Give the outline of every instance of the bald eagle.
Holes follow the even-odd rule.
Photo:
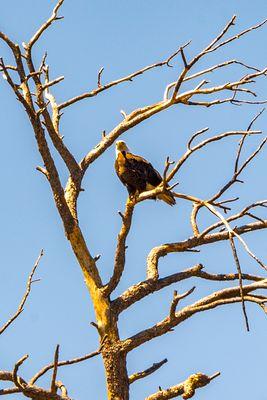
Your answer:
[[[145,191],[151,190],[155,188],[162,182],[162,178],[159,172],[153,168],[153,166],[146,160],[140,156],[132,154],[124,141],[116,141],[116,154],[115,169],[118,176],[121,181],[126,187],[130,196],[141,193]],[[157,195],[157,198],[163,201],[172,206],[176,203],[175,199],[171,192],[167,192]]]

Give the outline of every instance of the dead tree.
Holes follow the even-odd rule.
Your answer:
[[[95,326],[99,334],[99,350],[76,359],[59,361],[59,347],[56,348],[54,361],[46,366],[28,381],[19,376],[19,368],[28,356],[21,358],[15,365],[13,371],[0,371],[0,380],[11,381],[12,387],[1,390],[0,395],[19,393],[33,399],[69,399],[66,388],[57,378],[59,366],[77,363],[101,353],[106,373],[107,399],[128,400],[130,384],[151,374],[164,364],[164,360],[143,371],[129,376],[127,370],[127,356],[130,351],[170,331],[195,314],[233,303],[241,303],[247,329],[249,325],[245,306],[246,302],[253,302],[265,310],[267,279],[264,275],[255,276],[242,272],[236,248],[236,242],[240,242],[248,256],[253,258],[261,270],[267,267],[252,251],[245,242],[243,235],[267,228],[267,220],[256,216],[257,209],[267,206],[266,199],[248,205],[235,215],[221,214],[230,211],[229,204],[239,198],[224,198],[227,191],[241,181],[242,172],[250,165],[266,143],[266,137],[243,163],[240,156],[249,137],[262,133],[252,128],[260,113],[253,119],[246,130],[223,132],[203,140],[197,141],[208,129],[203,129],[193,134],[184,153],[176,163],[171,163],[168,157],[165,165],[163,182],[155,190],[142,193],[136,198],[127,200],[124,211],[121,215],[121,228],[118,235],[112,275],[107,283],[102,281],[97,265],[97,257],[92,256],[80,227],[77,201],[82,188],[82,182],[87,169],[124,133],[166,109],[178,106],[201,106],[210,107],[224,103],[239,104],[261,104],[267,102],[239,98],[240,94],[255,97],[256,93],[251,88],[251,84],[257,79],[267,74],[267,68],[261,69],[237,60],[228,60],[195,73],[190,72],[207,55],[263,26],[267,20],[231,36],[230,32],[235,23],[236,17],[232,18],[215,38],[200,52],[189,60],[186,54],[190,42],[184,44],[164,60],[150,65],[109,83],[102,83],[103,68],[99,70],[95,89],[78,95],[59,104],[52,92],[52,87],[62,81],[64,77],[51,79],[46,55],[37,63],[33,56],[33,51],[40,38],[53,23],[62,18],[58,13],[64,1],[59,0],[50,17],[38,30],[29,41],[20,46],[1,31],[0,38],[9,48],[14,58],[14,63],[8,66],[1,57],[0,66],[5,80],[24,109],[31,124],[43,163],[38,169],[42,173],[51,189],[59,216],[63,224],[66,237],[70,244],[80,267],[95,310]],[[192,154],[214,142],[226,140],[233,135],[239,138],[239,143],[233,173],[229,180],[207,200],[192,194],[173,192],[178,199],[192,203],[192,212],[189,217],[192,225],[192,236],[180,242],[166,243],[153,248],[147,256],[147,279],[133,285],[116,298],[111,297],[124,274],[126,243],[135,209],[139,203],[145,201],[166,190],[167,184],[174,190],[173,179],[182,166],[189,161]],[[181,57],[184,65],[176,80],[168,84],[164,93],[159,94],[159,102],[136,109],[128,114],[122,111],[123,120],[109,132],[104,134],[97,145],[85,153],[81,161],[77,161],[71,151],[64,142],[60,124],[62,112],[76,103],[96,96],[124,82],[132,81],[141,74],[160,67],[171,67],[176,57]],[[154,292],[192,277],[213,281],[237,281],[237,285],[214,292],[185,307],[177,308],[180,301],[191,294],[195,287],[183,294],[174,293],[169,313],[162,321],[124,340],[120,339],[118,320],[121,313]],[[229,242],[237,270],[230,274],[208,273],[201,263],[168,276],[162,276],[159,271],[160,259],[170,253],[194,251],[199,247],[221,241]],[[197,372],[181,383],[148,396],[146,400],[163,400],[181,396],[185,399],[192,397],[197,389],[210,383],[219,373],[209,376]],[[209,73],[218,69],[224,70],[234,64],[240,67],[240,77],[234,81],[211,86],[205,78]],[[57,151],[69,173],[69,177],[64,188],[57,166],[53,158],[50,146]],[[19,316],[30,292],[34,272],[38,264],[39,258],[29,278],[26,292],[16,314],[1,328],[0,334]],[[215,217],[214,223],[201,231],[198,222],[199,214],[204,208]],[[44,389],[36,385],[37,380],[49,370],[53,370],[50,388]],[[183,84],[188,81],[192,82],[192,89],[183,91]],[[250,223],[241,223],[244,217],[250,217]],[[217,99],[210,99],[211,94],[219,95]]]

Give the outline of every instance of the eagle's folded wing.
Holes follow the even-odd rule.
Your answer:
[[[156,187],[157,186],[162,182],[162,178],[158,171],[146,160],[142,157],[135,155],[131,153],[126,153],[125,157],[126,157],[127,162],[129,168],[133,171],[141,178],[143,178],[146,182],[152,186]]]

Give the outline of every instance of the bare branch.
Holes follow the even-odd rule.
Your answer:
[[[237,173],[239,164],[239,161],[241,154],[244,143],[247,136],[245,135],[240,139],[238,147],[237,155],[235,163],[234,172]],[[249,131],[255,122],[260,116],[264,111],[264,109],[262,109],[252,120],[249,125],[247,130]]]
[[[166,182],[167,174],[167,173],[171,165],[174,164],[174,161],[170,161],[168,156],[165,162],[165,166],[162,177],[163,177],[162,181],[164,189],[165,187],[166,189],[167,180]]]
[[[225,84],[217,86],[214,86],[210,88],[196,88],[180,94],[181,95],[177,95],[173,100],[172,98],[172,104],[176,104],[181,102],[185,104],[191,104],[193,103],[189,103],[189,99],[193,96],[203,94],[203,95],[207,95],[226,90],[236,92],[236,89],[240,86],[242,86],[253,82],[252,79],[259,76],[266,75],[267,70],[266,68],[262,70],[246,76],[237,81],[233,82],[226,82]],[[232,97],[230,101],[234,102],[236,100]],[[253,104],[256,102],[249,102]]]
[[[210,107],[215,105],[219,105],[227,103],[232,103],[233,105],[234,97],[232,96],[224,99],[218,99],[211,101],[188,101],[186,104],[190,106],[199,106]]]
[[[17,67],[11,65],[7,65],[4,67],[8,70],[10,70],[17,71]],[[3,71],[3,67],[0,66],[0,71]]]
[[[130,230],[133,213],[135,204],[134,201],[129,198],[126,204],[125,211],[122,217],[122,226],[120,232],[118,236],[114,264],[114,269],[113,274],[109,282],[103,290],[104,296],[109,296],[114,290],[117,286],[121,278],[124,268],[125,264],[126,242],[127,236]]]
[[[252,79],[266,74],[267,69],[247,75],[239,80],[234,82],[228,82],[221,85],[208,88],[199,87],[204,83],[204,81],[196,88],[180,94],[170,100],[166,100],[141,108],[134,111],[127,115],[127,117],[107,135],[103,138],[99,144],[84,157],[80,164],[81,167],[84,173],[89,165],[97,159],[107,148],[111,146],[118,137],[133,127],[139,124],[143,121],[162,111],[167,109],[175,104],[181,103],[187,105],[191,97],[200,94],[206,95],[227,90],[234,91],[241,86],[250,83]],[[232,98],[226,100],[229,101],[234,99]]]
[[[238,179],[237,179],[242,172],[257,155],[261,150],[264,146],[267,140],[267,138],[265,138],[260,144],[256,150],[247,158],[243,164],[238,170],[234,172],[233,176],[222,189],[221,189],[209,200],[208,201],[209,203],[213,202],[222,196],[232,185],[238,181]],[[239,153],[238,152],[237,157],[239,157]],[[236,162],[235,165],[237,165]]]
[[[173,299],[171,304],[169,317],[171,318],[169,319],[174,319],[175,317],[176,309],[178,304],[180,300],[188,296],[195,290],[195,286],[191,288],[191,289],[184,293],[180,295],[176,292],[178,291],[174,291]]]
[[[245,68],[253,70],[258,72],[260,71],[259,69],[252,66],[250,66],[240,61],[234,60],[229,60],[215,65],[204,70],[198,72],[187,77],[185,77],[184,82],[194,79],[207,73],[212,72],[223,67],[234,64],[244,66]]]
[[[23,84],[23,90],[24,96],[22,95],[5,68],[3,60],[0,60],[9,84],[17,97],[26,110],[34,131],[39,151],[41,155],[48,173],[48,178],[54,197],[55,203],[64,224],[65,230],[67,233],[72,231],[75,222],[66,201],[60,180],[59,175],[50,151],[40,119],[40,115],[36,113],[32,105],[32,101],[31,96],[28,90],[27,82]],[[40,108],[45,108],[45,104],[42,98],[42,86],[38,76],[37,75],[33,75],[34,82],[36,83],[38,90],[37,100],[39,103]],[[46,126],[50,127],[50,133],[55,133],[54,139],[57,135],[54,130],[48,111],[47,113],[45,109],[43,113],[46,119]],[[30,52],[27,59],[29,68],[31,73],[35,72]],[[22,74],[24,77],[24,81],[26,76],[23,69]],[[18,69],[19,67],[19,61],[17,61]],[[20,60],[19,55],[18,58]]]
[[[200,264],[186,270],[173,274],[157,280],[151,278],[140,282],[130,287],[122,294],[116,299],[112,302],[112,306],[114,310],[118,314],[124,310],[130,307],[131,305],[145,297],[170,285],[177,282],[188,279],[194,276],[198,276],[197,273],[204,267]]]
[[[149,295],[166,287],[178,282],[189,279],[192,277],[197,277],[213,281],[233,281],[239,279],[239,275],[235,273],[225,274],[213,274],[203,271],[203,264],[198,264],[198,265],[183,271],[155,280],[148,279],[140,282],[130,287],[122,294],[116,299],[112,303],[113,308],[116,312],[118,314],[128,308],[136,302]],[[260,276],[256,276],[242,273],[242,279],[252,281],[259,281],[264,279]]]
[[[193,375],[189,376],[189,378],[182,383],[171,387],[165,390],[161,390],[147,397],[145,400],[166,400],[181,396],[185,399],[188,399],[194,396],[196,389],[203,387],[209,384],[211,380],[212,380],[221,374],[218,372],[209,377],[201,373],[197,373]]]
[[[32,284],[33,282],[33,277],[35,272],[44,253],[42,249],[38,257],[30,274],[27,282],[26,291],[19,305],[17,310],[13,316],[0,328],[0,335],[7,329],[18,316],[22,313],[23,309],[24,306],[30,293]]]
[[[259,105],[266,104],[267,102],[267,100],[257,101],[241,100],[236,99],[232,99],[231,101],[232,103],[236,103],[237,105],[242,104],[248,104]]]
[[[45,90],[54,85],[64,80],[64,76],[61,76],[53,80],[48,82],[44,85],[43,86],[43,90]]]
[[[19,368],[23,363],[29,356],[27,354],[22,357],[22,358],[17,361],[14,367],[13,372],[13,381],[14,383],[18,388],[23,390],[24,389],[24,385],[23,381],[21,381],[17,374],[19,369]]]
[[[212,274],[207,272],[202,269],[201,270],[196,272],[195,276],[205,279],[213,281],[230,281],[237,280],[239,279],[239,275],[238,273],[220,274]],[[242,273],[241,278],[242,276],[242,280],[257,281],[255,282],[264,280],[264,278],[260,276],[256,276],[248,274]]]
[[[100,81],[103,70],[101,67],[98,76],[98,88],[94,89],[91,91],[72,98],[63,103],[59,104],[59,110],[67,107],[77,102],[87,98],[93,97],[106,90],[121,83],[128,81],[132,81],[134,77],[141,75],[145,72],[155,68],[161,67],[166,65],[169,66],[170,61],[181,51],[180,50],[176,51],[165,60],[164,61],[152,64],[130,74],[124,77],[111,82],[103,86]],[[181,47],[184,48],[191,42],[187,42],[187,43]]]
[[[183,70],[178,78],[174,88],[172,97],[173,101],[176,97],[181,85],[185,78],[189,70],[195,65],[197,61],[204,56],[206,52],[224,36],[228,30],[234,23],[236,16],[233,16],[229,23],[228,23],[222,31],[205,49],[190,61],[190,62],[185,65]]]
[[[13,388],[1,389],[0,390],[0,395],[5,395],[19,393],[22,391],[16,387],[11,387]],[[1,379],[1,372],[3,371],[0,371],[0,381]]]
[[[71,175],[74,180],[80,183],[81,175],[79,166],[77,162],[74,157],[68,149],[64,144],[61,136],[59,132],[59,120],[60,118],[58,106],[56,102],[55,97],[50,93],[48,89],[54,81],[50,82],[49,79],[49,71],[48,66],[44,67],[44,71],[46,75],[46,84],[40,88],[45,91],[45,96],[52,108],[52,121],[50,116],[45,107],[44,112],[44,117],[47,130],[54,145],[60,155],[65,163]],[[42,108],[43,102],[41,97],[39,97],[39,104]],[[62,80],[62,77],[58,79]]]
[[[0,58],[0,65],[4,73],[5,78],[15,94],[18,99],[24,107],[26,111],[31,118],[33,117],[33,108],[32,104],[31,97],[29,94],[28,86],[26,81],[24,80],[20,86],[15,83],[14,82],[9,73],[4,63],[3,58]],[[19,91],[21,87],[23,94]]]
[[[214,209],[214,207],[209,204],[206,204],[206,207],[214,214],[219,217],[224,224],[229,233],[229,239],[234,259],[237,269],[239,278],[240,294],[242,304],[242,308],[245,320],[247,331],[249,331],[249,324],[245,306],[242,278],[242,273],[239,259],[238,257],[236,248],[233,237],[235,236],[235,233],[231,228],[229,224],[222,216],[218,211]],[[242,238],[238,235],[237,236],[237,237],[245,247],[248,253],[253,256],[254,260],[255,258],[255,257],[248,248],[246,244]],[[261,264],[257,258],[256,257],[256,262],[257,261]]]
[[[2,32],[0,32],[0,39],[1,39],[8,45],[12,52],[15,59],[16,65],[15,67],[17,71],[19,76],[24,98],[26,103],[29,107],[30,108],[26,111],[29,112],[29,110],[33,108],[33,104],[28,84],[26,77],[26,75],[22,58],[20,47],[16,44],[6,35]],[[5,70],[8,70],[2,65],[1,64],[1,68],[4,72],[7,77],[7,74]],[[9,83],[9,84],[12,82],[11,77]],[[15,89],[12,86],[13,90]]]
[[[267,18],[260,23],[249,28],[245,30],[244,30],[238,34],[231,37],[223,42],[214,47],[209,49],[205,52],[207,53],[215,51],[220,47],[224,46],[229,43],[237,39],[238,39],[244,35],[263,26],[267,21]]]
[[[125,120],[127,117],[127,115],[125,111],[124,110],[120,110],[120,112],[122,115]]]
[[[240,262],[238,257],[236,247],[234,241],[233,236],[231,232],[229,232],[229,239],[233,255],[237,269],[238,273],[239,280],[240,294],[242,306],[242,309],[245,321],[247,331],[249,331],[249,324],[247,315],[246,310],[244,296],[243,289],[242,274]]]
[[[153,326],[140,332],[137,334],[123,341],[122,344],[123,349],[128,352],[135,348],[156,337],[158,337],[166,333],[195,314],[203,311],[210,310],[219,306],[230,304],[237,302],[241,302],[240,291],[240,286],[224,289],[215,292],[208,296],[203,298],[192,304],[183,308],[175,314],[175,318],[167,317]],[[251,299],[250,297],[246,297],[247,294],[258,289],[267,289],[267,279],[262,279],[261,281],[243,286],[244,300],[255,302],[255,299]]]
[[[16,45],[7,35],[0,31],[0,37],[9,47],[12,51],[13,52],[15,51]]]
[[[14,379],[13,372],[5,371],[0,371],[0,381],[6,381],[13,382],[14,384]],[[3,395],[17,393],[21,392],[21,389],[18,387],[11,387],[13,388],[4,389],[0,389],[0,395]],[[17,379],[19,383],[25,387],[27,384],[27,382],[22,378],[17,376]]]
[[[187,146],[187,150],[192,150],[191,146],[194,140],[201,135],[209,130],[209,128],[207,127],[205,128],[204,128],[200,130],[193,134],[189,141],[188,142]]]
[[[141,372],[139,372],[132,374],[129,378],[129,384],[131,384],[136,381],[140,379],[142,379],[150,375],[156,371],[163,365],[169,361],[166,358],[161,361],[157,363],[154,363],[152,366]]]
[[[191,224],[193,233],[196,236],[200,235],[199,234],[199,229],[197,223],[197,216],[199,211],[201,207],[202,206],[198,203],[194,203],[193,206],[190,219]]]
[[[52,394],[55,394],[57,390],[56,380],[58,367],[59,349],[59,345],[57,345],[56,348],[54,356],[54,362],[53,373],[52,377],[50,390]]]
[[[260,206],[264,206],[267,202],[267,200],[263,200],[251,204],[247,206],[238,213],[226,218],[226,220],[228,223],[235,220],[239,219],[247,215],[249,210]],[[221,221],[218,222],[210,226],[201,232],[200,236],[202,237],[209,233],[213,230],[225,224]],[[263,223],[264,223],[264,220],[259,221]]]
[[[259,69],[252,66],[250,66],[240,61],[234,60],[229,60],[212,66],[198,72],[189,76],[184,78],[183,81],[184,82],[194,79],[198,77],[214,71],[218,69],[223,68],[227,66],[235,64],[235,65],[239,65],[243,66],[248,69],[256,71],[261,71]],[[164,95],[164,100],[168,100],[170,90],[175,86],[176,82],[176,81],[171,83],[166,87]],[[205,103],[201,104],[206,106],[215,104],[208,103],[204,104]],[[200,104],[193,104],[192,102],[192,105],[202,105]]]
[[[98,78],[97,82],[98,88],[102,87],[101,81],[101,77],[104,70],[104,67],[101,67],[98,73]]]
[[[63,399],[67,399],[68,398],[68,394],[67,390],[65,386],[61,381],[57,381],[56,383],[56,387],[61,390],[62,396]]]
[[[225,219],[212,205],[207,202],[204,202],[205,207],[206,207],[223,222],[229,234],[229,238],[230,242],[233,236],[236,236],[244,247],[248,254],[262,267],[266,270],[267,270],[267,266],[256,256],[251,251],[246,243],[243,239],[236,231],[231,228],[229,224]],[[241,278],[241,274],[240,265],[238,266],[237,264],[238,271],[240,275],[240,280]],[[234,255],[235,261],[236,261],[237,256],[236,252]],[[231,246],[232,248],[235,247],[233,242],[232,241]],[[238,263],[239,265],[239,260]]]
[[[87,360],[96,356],[100,354],[102,349],[103,343],[102,344],[98,350],[80,357],[68,360],[62,361],[57,362],[57,367],[66,366],[82,362],[83,361]],[[38,372],[33,376],[29,382],[29,385],[32,385],[47,372],[52,369],[53,369],[55,364],[51,363],[44,367]]]
[[[46,390],[36,386],[32,385],[28,385],[27,382],[20,377],[18,377],[18,381],[24,385],[20,387],[22,388],[14,387],[0,390],[0,395],[5,395],[18,393],[22,393],[25,397],[38,400],[42,399],[47,400],[70,400],[65,389],[62,386],[61,382],[57,382],[57,387],[61,389],[62,395],[54,394]],[[0,371],[0,380],[13,382],[13,373],[6,371]]]
[[[168,182],[172,179],[182,166],[193,153],[199,150],[209,144],[215,142],[219,141],[227,137],[236,136],[240,136],[245,137],[248,135],[255,135],[263,133],[259,130],[250,131],[250,130],[245,131],[239,130],[241,131],[230,131],[222,133],[210,138],[206,139],[192,147],[192,144],[195,139],[199,136],[208,131],[209,128],[204,128],[194,134],[193,134],[187,145],[187,150],[184,154],[176,164],[170,173],[167,178],[167,182]]]
[[[46,175],[44,176],[48,179],[49,176],[47,170],[44,168],[40,166],[38,166],[37,165],[36,170],[40,172],[44,175]]]
[[[26,44],[26,48],[30,51],[33,46],[38,40],[48,27],[55,21],[64,18],[62,17],[58,17],[58,15],[57,15],[60,8],[64,2],[64,0],[59,0],[57,4],[53,10],[52,14],[48,20],[42,25],[30,40],[28,44]]]
[[[207,244],[211,243],[215,243],[220,241],[229,239],[229,231],[224,231],[202,236],[200,235],[196,237],[194,236],[184,241],[175,243],[167,243],[154,248],[150,252],[148,256],[148,260],[157,268],[158,264],[160,258],[165,256],[169,253],[178,252],[183,252],[187,250]],[[267,229],[267,220],[264,220],[264,222],[256,222],[248,224],[235,228],[234,232],[239,235],[261,229]],[[137,292],[139,293],[139,284]],[[151,280],[147,282],[151,284]]]

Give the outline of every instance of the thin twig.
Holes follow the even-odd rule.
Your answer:
[[[48,20],[42,25],[30,40],[28,44],[26,44],[26,47],[29,51],[38,40],[47,28],[55,21],[64,18],[62,17],[58,17],[57,13],[58,13],[60,7],[63,5],[64,1],[65,0],[59,0],[57,4],[53,10],[52,14]]]
[[[240,263],[237,253],[236,247],[234,241],[232,233],[229,233],[229,239],[233,255],[237,269],[238,273],[240,290],[240,294],[242,307],[244,317],[247,331],[250,331],[248,318],[247,314],[245,304],[243,289],[242,274]]]
[[[122,78],[113,81],[104,85],[103,86],[99,80],[99,74],[98,77],[98,87],[89,92],[87,92],[72,98],[62,103],[58,106],[60,110],[69,106],[77,102],[87,98],[93,97],[97,95],[103,91],[107,90],[112,87],[124,82],[130,81],[137,76],[142,75],[143,73],[152,69],[164,66],[170,66],[170,62],[180,51],[180,49],[172,54],[164,61],[152,64],[130,74]],[[181,47],[184,48],[191,42],[187,42],[187,43]],[[100,78],[103,71],[99,70],[101,71]]]
[[[30,293],[32,284],[33,282],[33,277],[36,270],[43,255],[44,255],[44,251],[42,249],[38,257],[30,274],[28,278],[26,290],[24,295],[19,305],[17,310],[13,316],[0,328],[0,335],[7,329],[18,316],[22,313],[23,309],[24,306]]]
[[[118,212],[122,219],[122,225],[117,239],[117,243],[114,262],[114,267],[112,276],[107,284],[103,290],[103,292],[106,297],[110,295],[114,291],[118,284],[120,280],[123,273],[125,264],[126,256],[126,240],[131,227],[132,218],[134,210],[135,204],[134,200],[128,199],[126,203],[124,214]]]
[[[102,341],[102,342],[99,349],[98,350],[80,357],[68,360],[63,361],[59,361],[57,365],[58,367],[71,365],[74,364],[87,360],[96,356],[100,354],[104,343],[104,341]],[[38,372],[33,376],[29,382],[30,385],[32,385],[41,377],[47,372],[52,369],[54,368],[54,363],[51,363],[44,367]]]
[[[155,363],[150,367],[143,371],[135,373],[129,376],[129,384],[131,384],[136,381],[144,378],[150,375],[156,371],[163,365],[169,361],[166,358],[161,361],[156,363]]]
[[[104,67],[101,67],[98,73],[98,77],[97,84],[98,88],[102,87],[101,78],[102,74],[104,70]]]
[[[57,390],[56,380],[57,376],[58,365],[59,353],[59,345],[57,345],[56,348],[54,356],[54,364],[52,377],[51,382],[50,390],[52,394],[55,394]]]
[[[191,288],[191,289],[184,293],[180,295],[178,294],[176,290],[174,291],[173,298],[170,309],[170,313],[169,315],[170,319],[171,319],[175,318],[175,314],[177,306],[180,300],[181,300],[188,296],[195,290],[195,286]]]
[[[237,156],[236,159],[235,163],[234,172],[237,173],[239,164],[239,161],[241,154],[244,143],[247,136],[248,135],[244,135],[240,140],[238,146]],[[259,113],[257,113],[255,117],[252,120],[249,125],[247,129],[247,131],[250,131],[252,127],[255,122],[260,116],[264,111],[266,109],[262,109]]]
[[[26,354],[18,360],[15,364],[13,371],[13,381],[16,386],[20,389],[24,389],[23,382],[21,382],[17,374],[18,374],[19,367],[23,364],[23,363],[29,356]]]

